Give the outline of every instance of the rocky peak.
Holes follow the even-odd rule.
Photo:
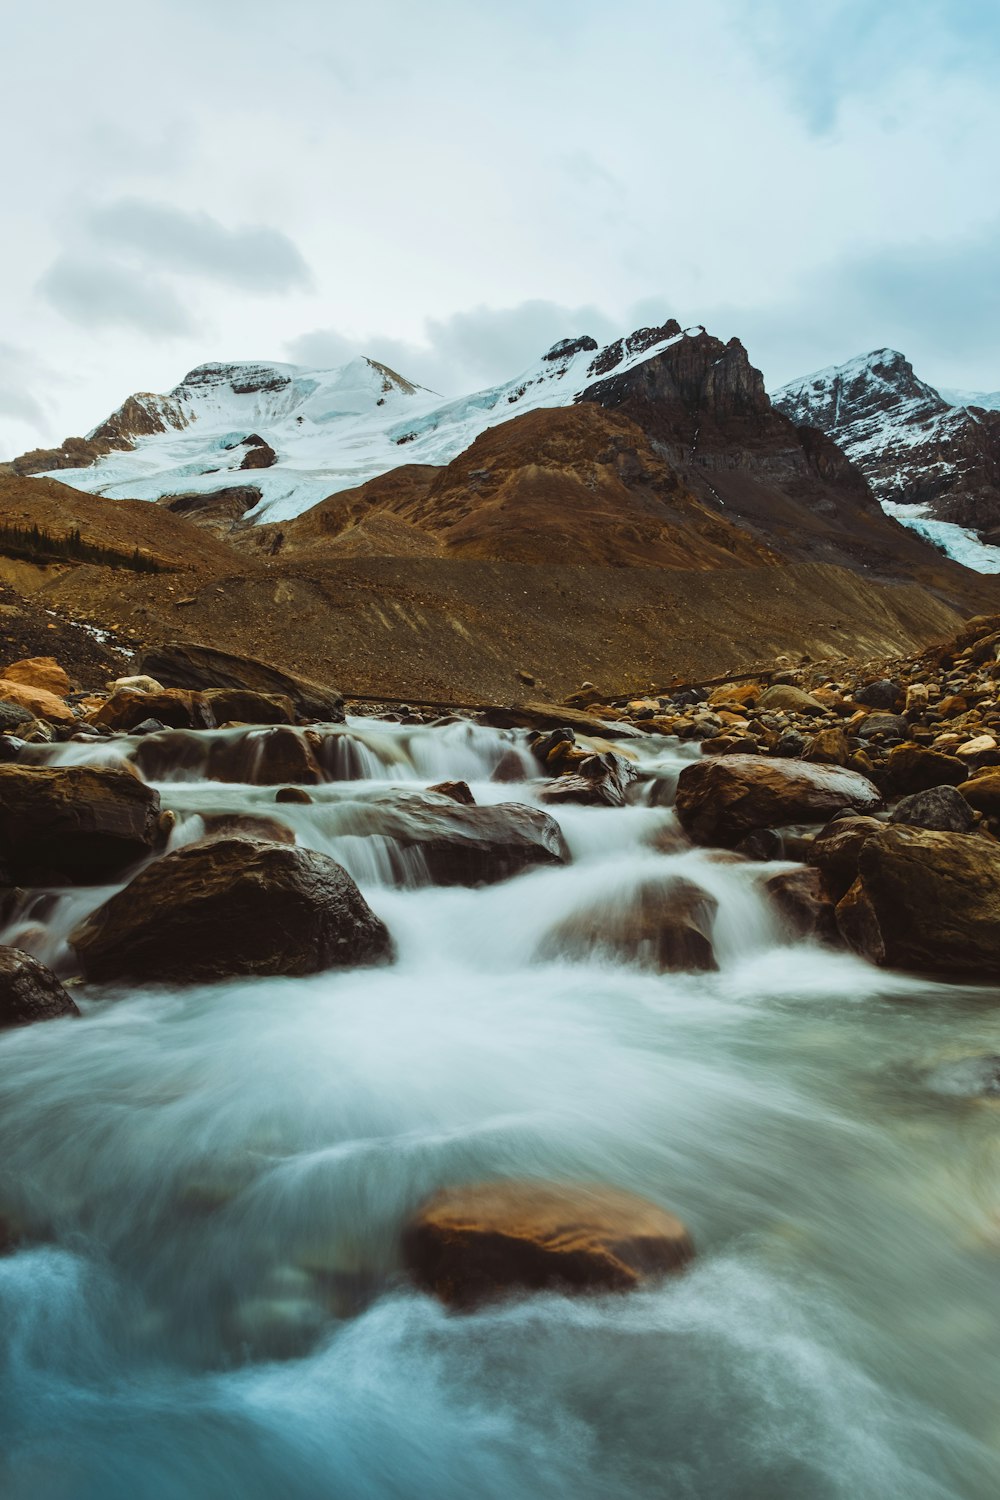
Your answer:
[[[784,387],[774,395],[774,404],[799,425],[808,424],[833,435],[857,422],[883,417],[890,413],[905,414],[906,420],[925,420],[948,411],[948,405],[935,390],[917,377],[910,362],[898,351],[883,347],[839,366],[824,369]]]

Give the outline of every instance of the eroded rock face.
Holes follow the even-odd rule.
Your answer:
[[[675,807],[683,827],[697,843],[730,847],[755,830],[789,824],[825,821],[844,808],[871,811],[881,807],[881,795],[877,787],[860,774],[843,768],[782,759],[733,755],[694,762],[683,769],[678,779]]]
[[[101,883],[114,880],[155,850],[161,840],[159,795],[130,771],[101,768],[0,765],[0,859],[14,881],[25,884]]]
[[[407,1225],[403,1238],[404,1261],[417,1284],[451,1306],[467,1308],[512,1294],[548,1290],[571,1292],[627,1291],[647,1280],[681,1270],[695,1255],[691,1238],[681,1221],[655,1204],[617,1188],[600,1185],[564,1185],[535,1181],[495,1181],[442,1190],[427,1202]]]
[[[684,878],[649,880],[624,897],[602,902],[576,912],[559,922],[541,942],[537,956],[542,959],[565,958],[580,961],[599,956],[637,964],[661,972],[695,972],[717,970],[712,938],[718,903],[709,893]]]
[[[147,983],[208,981],[247,975],[305,975],[329,968],[368,964],[388,959],[392,947],[387,928],[372,911],[348,873],[329,857],[309,850],[244,837],[222,836],[181,848],[150,865],[69,936],[87,978],[101,982],[130,978]]]
[[[24,1026],[40,1021],[79,1015],[78,1008],[63,985],[52,972],[32,956],[14,947],[0,946],[0,1030]]]
[[[1000,846],[975,836],[933,831],[899,825],[890,827],[864,843],[859,853],[857,879],[837,907],[838,925],[846,941],[854,950],[878,965],[955,978],[995,982],[1000,968]]]

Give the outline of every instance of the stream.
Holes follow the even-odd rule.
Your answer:
[[[536,777],[523,735],[460,724],[420,727],[350,720],[310,804],[275,803],[273,787],[206,781],[199,750],[156,782],[179,844],[202,836],[204,815],[253,812],[280,819],[306,845],[342,862],[393,935],[397,959],[388,967],[184,987],[74,987],[83,1017],[0,1034],[0,1205],[34,1230],[24,1247],[0,1260],[0,1495],[10,1500],[851,1500],[996,1500],[1000,1485],[1000,1097],[971,1097],[968,1060],[1000,1052],[998,992],[881,972],[852,956],[792,938],[764,896],[762,879],[787,865],[739,862],[683,845],[667,800],[692,747],[653,737],[627,744],[649,777],[626,808],[553,807],[573,861],[477,889],[429,886],[420,853],[366,830],[366,800],[463,777],[480,803],[537,802],[538,783],[489,780],[511,749]],[[398,1267],[401,1224],[436,1187],[497,1176],[611,1182],[663,1204],[688,1224],[698,1255],[687,1273],[628,1295],[523,1297],[460,1316],[409,1286]],[[661,975],[601,953],[570,960],[545,941],[574,912],[627,903],[649,876],[681,874],[716,898],[716,973]],[[79,888],[44,897],[0,934],[64,968],[67,933],[114,888]],[[46,748],[49,763],[109,763],[136,750],[135,739]]]

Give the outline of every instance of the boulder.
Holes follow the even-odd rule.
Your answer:
[[[808,762],[841,766],[846,764],[851,752],[847,738],[843,731],[836,727],[829,727],[818,732],[811,738],[802,753],[802,758]]]
[[[613,1186],[502,1180],[445,1189],[433,1196],[411,1219],[403,1233],[403,1258],[410,1273],[420,1287],[453,1307],[468,1308],[512,1294],[537,1291],[582,1292],[628,1291],[653,1278],[682,1270],[695,1255],[691,1239],[682,1221],[650,1202]]]
[[[312,804],[313,798],[303,788],[296,786],[282,786],[275,794],[275,802],[280,803],[305,805]]]
[[[857,877],[860,848],[869,838],[881,836],[886,825],[874,818],[865,816],[836,818],[825,826],[815,838],[808,852],[809,864],[819,872],[823,893],[834,902],[840,901]]]
[[[490,806],[463,806],[444,796],[429,793],[385,792],[351,804],[341,803],[342,831],[362,836],[375,834],[392,840],[404,848],[418,850],[423,857],[430,881],[440,886],[494,884],[531,868],[569,863],[570,854],[558,824],[547,812],[518,803],[503,803]]]
[[[764,884],[765,893],[776,908],[788,929],[797,937],[833,944],[839,941],[834,902],[825,893],[820,870],[802,866],[795,870],[779,872],[766,878]]]
[[[905,706],[906,692],[901,684],[889,679],[884,678],[867,683],[856,690],[853,695],[855,702],[873,709],[882,710],[892,714],[898,713]]]
[[[119,678],[108,683],[109,692],[113,692],[119,689],[125,689],[141,692],[154,693],[163,691],[165,685],[148,675],[133,675]]]
[[[0,860],[15,881],[25,884],[103,883],[120,878],[132,865],[153,853],[161,841],[159,795],[129,770],[91,767],[44,767],[0,764]]]
[[[627,894],[586,907],[561,920],[542,940],[536,956],[544,961],[562,957],[575,961],[602,956],[636,964],[661,972],[700,972],[718,969],[711,936],[718,904],[714,897],[690,881],[679,876],[647,880]]]
[[[797,761],[735,755],[692,762],[681,771],[678,781],[675,807],[682,825],[696,843],[732,847],[748,833],[758,829],[796,823],[817,823],[845,808],[871,812],[882,804],[879,790],[863,776],[846,769]]]
[[[958,785],[966,779],[969,769],[956,757],[922,746],[906,743],[891,749],[886,763],[890,787],[897,794],[917,792],[941,785]]]
[[[854,950],[878,965],[947,977],[996,983],[1000,974],[1000,848],[995,843],[973,836],[927,830],[897,825],[864,842],[859,854],[857,879],[836,908],[840,933]]]
[[[40,656],[20,660],[4,668],[1,675],[7,680],[49,692],[59,699],[63,699],[69,693],[71,684],[68,675],[53,656]]]
[[[992,817],[1000,815],[1000,770],[992,769],[976,775],[970,780],[964,782],[959,789],[960,795],[972,808]]]
[[[509,749],[504,752],[491,774],[490,782],[505,784],[523,782],[529,778],[521,758],[515,750]]]
[[[910,734],[910,727],[904,716],[887,712],[876,711],[865,715],[854,731],[860,738],[868,740],[887,740],[906,741]]]
[[[890,816],[891,823],[957,833],[966,833],[973,827],[975,820],[972,806],[955,787],[945,785],[912,794],[902,799],[893,809]]]
[[[24,1026],[40,1021],[78,1015],[79,1011],[66,989],[54,974],[35,958],[15,947],[0,945],[0,1030]]]
[[[195,689],[222,688],[246,689],[268,695],[285,696],[291,700],[299,719],[326,722],[344,722],[343,697],[335,690],[293,673],[284,671],[251,658],[237,656],[208,646],[187,642],[175,642],[144,651],[137,664],[138,672],[152,676],[170,687]]]
[[[185,983],[251,975],[305,975],[329,968],[366,964],[387,959],[392,951],[388,930],[367,904],[350,875],[328,856],[301,848],[244,837],[224,836],[180,848],[149,866],[69,935],[86,977],[99,982],[127,979],[147,983]]]
[[[428,787],[430,793],[445,796],[457,803],[465,805],[475,805],[475,798],[468,784],[464,781],[447,781]]]
[[[627,789],[638,777],[638,772],[633,763],[612,752],[608,752],[590,755],[578,762],[574,772],[560,777],[543,788],[539,795],[543,802],[554,804],[569,802],[599,806],[620,807],[626,805]]]
[[[767,688],[757,699],[756,708],[760,711],[782,711],[805,715],[817,715],[825,712],[825,706],[815,697],[794,685],[780,683]]]
[[[5,700],[0,700],[0,733],[17,730],[19,726],[31,723],[34,717],[33,712],[22,705]]]
[[[76,722],[74,712],[60,697],[47,690],[0,677],[0,700],[27,710],[32,716],[50,721],[57,724],[70,724]]]
[[[239,735],[221,736],[211,742],[205,774],[210,780],[255,785],[275,785],[285,783],[316,785],[324,779],[314,752],[318,737],[291,727],[280,725],[261,729],[253,729]]]
[[[165,726],[177,729],[202,729],[212,727],[213,722],[201,695],[187,690],[165,689],[155,692],[119,687],[95,710],[88,715],[88,722],[122,733],[128,733],[145,719],[155,719]]]

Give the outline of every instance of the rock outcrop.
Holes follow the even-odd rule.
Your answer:
[[[653,1278],[682,1270],[695,1255],[691,1238],[681,1221],[649,1201],[613,1187],[502,1180],[445,1189],[429,1200],[408,1223],[403,1236],[403,1259],[417,1284],[449,1305],[465,1309],[512,1294],[549,1290],[568,1292],[628,1291]]]
[[[186,983],[256,975],[305,975],[329,968],[368,964],[389,958],[392,943],[385,925],[372,911],[347,872],[328,856],[285,844],[225,835],[182,847],[152,864],[73,931],[70,938],[87,979],[101,982],[128,979],[149,983]]]
[[[1000,411],[953,404],[916,376],[910,363],[898,350],[880,349],[842,365],[820,371],[787,385],[774,394],[774,405],[797,424],[818,428],[835,441],[863,473],[881,501],[927,507],[926,514],[979,531],[991,542],[1000,541]]]

